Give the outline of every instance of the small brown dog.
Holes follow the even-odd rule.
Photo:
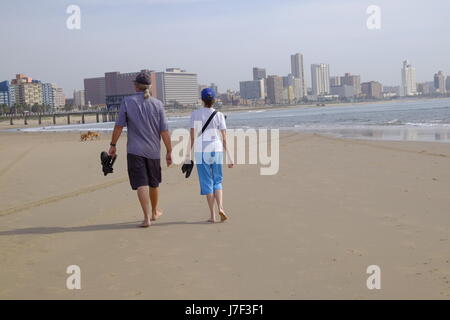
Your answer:
[[[80,136],[80,141],[87,141],[88,139],[92,141],[92,140],[97,139],[97,140],[100,139],[100,134],[97,132],[93,131],[89,131],[86,133],[81,133]]]

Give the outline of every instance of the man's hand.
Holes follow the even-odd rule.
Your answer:
[[[168,152],[166,155],[166,162],[168,167],[170,167],[172,163],[172,157],[171,152]]]
[[[116,155],[116,147],[112,146],[111,145],[108,153],[111,157],[115,157]]]

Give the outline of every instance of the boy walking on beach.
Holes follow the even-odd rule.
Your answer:
[[[171,154],[172,150],[170,137],[167,120],[162,102],[150,96],[151,79],[149,74],[145,72],[141,72],[134,81],[136,94],[124,98],[120,107],[118,118],[115,124],[110,145],[109,155],[116,156],[116,144],[122,132],[124,126],[127,126],[127,160],[129,180],[132,189],[137,191],[138,198],[144,214],[144,220],[140,226],[146,228],[151,225],[151,220],[155,220],[163,214],[158,208],[158,187],[162,180],[161,176],[160,155],[160,140],[162,139],[166,148],[166,162],[169,167],[172,163],[172,158]]]

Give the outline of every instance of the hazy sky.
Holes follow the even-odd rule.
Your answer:
[[[434,73],[441,70],[450,75],[450,0],[204,0],[13,0],[0,0],[1,39],[0,56],[0,81],[13,78],[16,73],[22,73],[46,82],[54,82],[63,87],[67,95],[71,96],[73,89],[83,89],[83,78],[100,76],[109,71],[131,72],[143,69],[163,70],[168,67],[179,67],[198,74],[200,83],[217,82],[220,91],[227,88],[238,89],[240,80],[251,80],[253,66],[266,67],[268,74],[285,75],[290,72],[290,53],[303,52],[307,85],[310,86],[310,63],[329,63],[331,76],[349,72],[361,75],[362,81],[377,80],[386,85],[399,84],[402,60],[407,59],[416,67],[417,81],[431,81]],[[71,3],[81,7],[81,30],[66,29],[66,9]],[[381,8],[381,30],[368,30],[366,8],[373,3]]]

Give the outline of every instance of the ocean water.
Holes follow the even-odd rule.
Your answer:
[[[227,113],[227,128],[277,128],[284,131],[295,131],[328,134],[341,137],[349,138],[393,140],[430,141],[450,142],[450,99],[435,99],[433,100],[414,100],[354,105],[350,104],[346,105],[321,107],[293,107],[281,110],[261,110]],[[56,131],[84,131],[88,130],[109,131],[113,129],[113,123],[96,123],[94,124],[50,126],[46,127],[15,129],[22,132]],[[170,129],[185,128],[189,127],[189,117],[169,117],[169,123]]]

